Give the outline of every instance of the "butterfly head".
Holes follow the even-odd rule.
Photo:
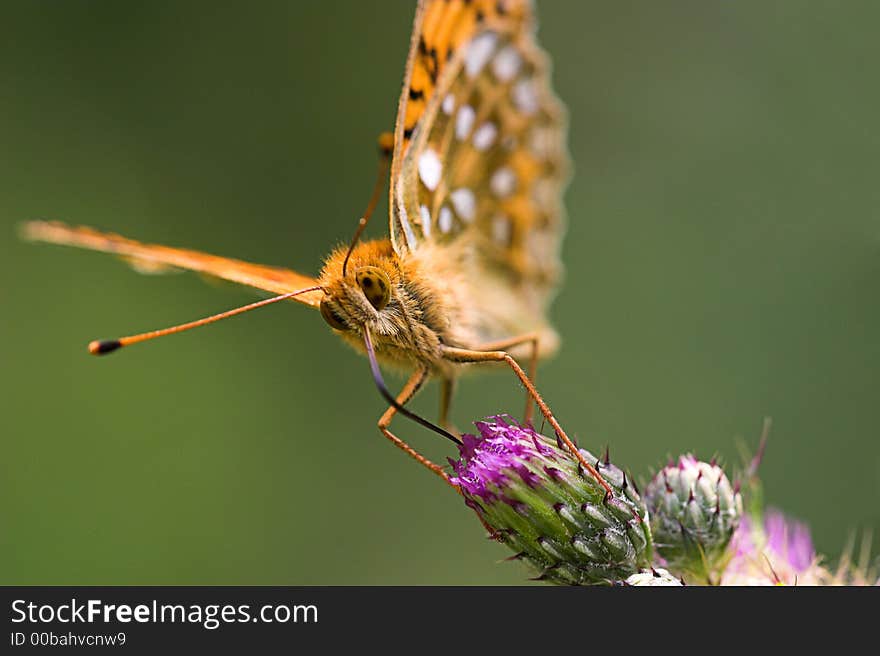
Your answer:
[[[343,275],[342,258],[345,254],[345,250],[337,250],[328,257],[321,275],[321,286],[325,294],[320,305],[320,312],[326,323],[336,330],[343,332],[357,331],[365,324],[374,325],[381,324],[389,319],[388,314],[394,311],[394,291],[399,275],[388,241],[366,242],[358,245],[351,254],[349,265]]]

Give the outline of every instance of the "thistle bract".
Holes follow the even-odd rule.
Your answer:
[[[580,450],[589,463],[594,464],[613,491],[609,494],[589,473],[581,471],[580,463],[564,446],[506,417],[496,417],[475,424],[480,434],[463,436],[459,461],[450,461],[455,471],[450,481],[459,486],[467,505],[474,509],[496,538],[515,551],[515,558],[528,562],[539,572],[538,579],[565,584],[585,584],[619,582],[651,565],[652,541],[646,508],[638,493],[622,471],[607,461],[601,462],[588,452]]]
[[[740,494],[734,490],[722,469],[714,463],[701,462],[691,455],[680,456],[678,463],[671,463],[656,474],[645,489],[645,499],[651,515],[651,525],[657,551],[670,571],[695,582],[716,583],[731,555],[728,547],[742,515],[742,500]]]

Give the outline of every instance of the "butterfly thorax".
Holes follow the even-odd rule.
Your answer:
[[[545,334],[543,354],[554,350],[557,341],[554,331],[546,324],[540,298],[530,298],[525,287],[519,289],[508,279],[510,272],[486,270],[482,258],[475,257],[465,248],[423,248],[402,258],[396,254],[388,239],[360,243],[351,253],[344,276],[343,267],[347,248],[338,248],[327,257],[319,281],[325,293],[321,308],[324,318],[344,340],[360,351],[364,350],[363,333],[365,325],[375,343],[378,357],[385,364],[408,369],[425,365],[436,373],[451,376],[453,366],[442,358],[442,345],[470,348],[532,330]]]

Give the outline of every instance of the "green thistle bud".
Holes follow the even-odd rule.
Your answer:
[[[480,435],[464,435],[460,461],[451,461],[454,471],[451,481],[460,488],[466,504],[475,510],[494,536],[516,552],[512,559],[522,559],[540,572],[536,579],[563,584],[617,583],[651,565],[652,541],[646,508],[637,491],[622,471],[607,460],[600,462],[587,451],[580,451],[590,463],[594,463],[612,490],[611,495],[588,473],[582,472],[578,461],[564,446],[502,416],[476,423]]]
[[[707,463],[699,461],[690,454],[679,458],[678,464],[671,463],[654,476],[645,490],[645,499],[651,515],[652,530],[658,554],[664,559],[669,570],[676,574],[699,583],[717,583],[731,555],[729,544],[743,514],[741,495],[731,485],[723,471],[715,462]]]

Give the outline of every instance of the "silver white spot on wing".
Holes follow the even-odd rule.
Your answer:
[[[515,84],[512,90],[512,98],[515,106],[518,110],[527,115],[531,115],[537,112],[539,107],[538,96],[532,79],[525,79]]]
[[[462,187],[455,190],[450,193],[450,199],[457,214],[462,220],[469,223],[475,218],[476,212],[476,199],[473,192],[466,187]]]
[[[444,98],[441,107],[443,112],[448,115],[452,114],[455,108],[455,98],[454,94],[450,93]]]
[[[420,205],[420,215],[422,232],[426,238],[430,238],[431,228],[431,216],[429,208],[425,205]]]
[[[464,68],[468,76],[472,78],[479,74],[489,59],[494,49],[497,42],[497,34],[490,32],[484,32],[473,39],[468,48],[465,55]]]
[[[515,190],[516,184],[516,177],[514,171],[510,168],[505,166],[496,170],[490,179],[490,190],[499,198],[504,198],[510,195]]]
[[[445,234],[449,233],[453,226],[453,218],[452,211],[445,205],[440,208],[438,219],[438,226],[441,232]]]
[[[464,141],[469,135],[475,119],[475,109],[470,105],[463,105],[457,110],[455,125],[455,133],[458,140]]]
[[[494,142],[498,132],[497,128],[494,123],[488,121],[481,124],[475,131],[473,137],[473,146],[479,151],[486,151]]]
[[[415,250],[418,246],[418,241],[414,233],[410,224],[406,210],[402,203],[397,205],[400,219],[400,224],[402,225],[407,243],[410,249]]]
[[[492,69],[496,78],[502,82],[507,82],[513,79],[519,71],[522,61],[519,54],[514,46],[510,45],[500,51],[493,60]]]
[[[427,149],[419,156],[418,167],[419,176],[425,186],[431,191],[435,191],[441,179],[442,169],[442,165],[439,157],[435,151],[429,148]]]

